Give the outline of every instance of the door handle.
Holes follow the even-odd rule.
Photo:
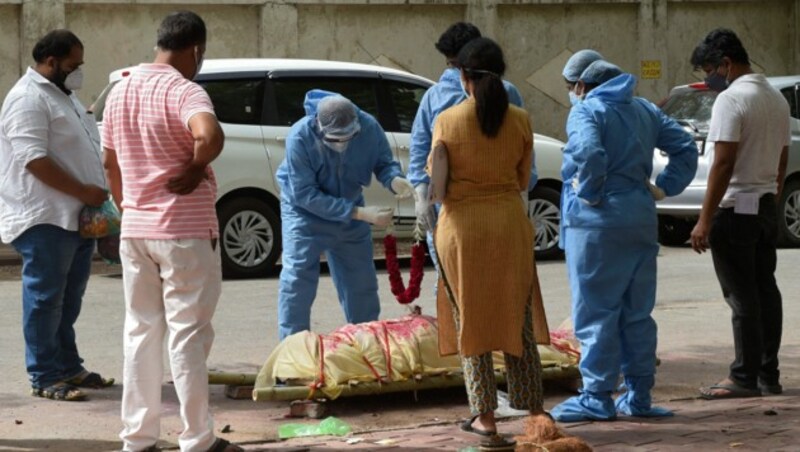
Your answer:
[[[278,142],[284,142],[286,141],[286,137],[282,136],[278,136],[274,139]]]

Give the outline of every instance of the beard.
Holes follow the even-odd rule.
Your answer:
[[[60,65],[57,65],[54,73],[48,80],[54,84],[65,93],[68,95],[72,92],[66,88],[65,83],[67,77],[67,73],[60,68]]]

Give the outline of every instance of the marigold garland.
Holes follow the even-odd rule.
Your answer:
[[[387,271],[389,275],[391,290],[397,300],[401,304],[409,304],[419,297],[420,293],[421,284],[424,274],[425,252],[424,248],[419,241],[414,244],[411,249],[411,272],[408,288],[405,287],[402,278],[397,257],[397,245],[396,238],[391,234],[387,234],[384,239],[384,245]]]

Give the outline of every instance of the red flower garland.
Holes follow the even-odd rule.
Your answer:
[[[421,243],[417,242],[412,246],[411,269],[411,273],[408,288],[405,287],[402,278],[397,257],[397,245],[396,238],[391,234],[387,234],[384,239],[386,266],[389,276],[391,286],[391,290],[400,304],[407,304],[412,302],[419,297],[421,285],[424,273],[425,251]]]

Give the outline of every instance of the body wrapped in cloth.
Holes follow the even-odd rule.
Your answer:
[[[344,326],[328,334],[318,334],[306,331],[285,338],[273,351],[258,375],[253,395],[261,389],[275,387],[277,382],[290,387],[308,387],[308,397],[324,397],[335,400],[347,388],[355,385],[378,382],[386,386],[410,380],[419,381],[438,376],[451,376],[458,377],[462,374],[458,355],[440,356],[438,344],[438,330],[436,317],[412,314],[399,318]],[[559,351],[555,347],[539,345],[539,351],[545,374],[563,370],[572,379],[577,373],[578,353]],[[495,353],[495,371],[504,371],[502,353]],[[556,330],[553,334],[564,334]]]

